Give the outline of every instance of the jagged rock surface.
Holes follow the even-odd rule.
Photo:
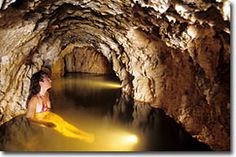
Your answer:
[[[230,18],[228,10],[229,5],[227,1],[204,1],[166,0],[148,1],[128,0],[124,1],[116,0],[93,1],[87,0],[52,0],[22,1],[8,0],[0,4],[1,9],[0,16],[0,114],[1,124],[25,112],[30,79],[33,73],[42,68],[50,68],[53,74],[60,76],[64,73],[64,66],[63,61],[77,49],[92,48],[106,58],[106,62],[109,62],[113,70],[120,79],[125,93],[132,94],[135,101],[147,103],[155,107],[164,109],[166,113],[184,126],[189,133],[215,150],[230,150],[230,144]]]
[[[87,49],[86,47],[81,49],[75,48],[72,53],[71,53],[66,56],[65,55],[65,59],[64,63],[66,64],[64,69],[65,69],[66,72],[81,72],[88,73],[101,74],[112,73],[112,69],[111,66],[104,56],[99,53],[97,53],[94,49],[88,48]]]

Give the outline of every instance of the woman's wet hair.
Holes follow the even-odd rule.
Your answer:
[[[33,96],[39,93],[40,91],[40,87],[41,89],[39,82],[44,80],[42,79],[46,76],[50,77],[48,76],[50,75],[46,72],[42,70],[41,70],[37,72],[32,75],[30,85],[30,92],[29,99]]]

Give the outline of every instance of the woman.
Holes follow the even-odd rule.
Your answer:
[[[94,140],[94,135],[85,132],[80,130],[71,124],[67,122],[62,118],[58,115],[48,111],[51,109],[51,105],[49,97],[48,89],[52,88],[51,87],[51,82],[52,82],[48,74],[41,70],[40,71],[34,74],[33,75],[31,79],[30,91],[29,103],[28,101],[26,116],[30,121],[35,122],[41,126],[45,127],[50,127],[55,130],[67,137],[75,138],[81,140],[83,140],[91,144]]]
[[[35,113],[39,113],[47,111],[51,108],[51,106],[49,98],[49,94],[47,90],[51,88],[51,82],[52,82],[47,73],[41,70],[41,71],[38,72],[34,74],[33,75],[31,79],[30,91],[31,91],[30,95],[30,99],[28,104],[27,109],[26,117],[28,118],[32,118],[35,114]]]

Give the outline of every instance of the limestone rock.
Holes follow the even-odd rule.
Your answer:
[[[71,53],[65,56],[65,71],[68,72],[79,72],[92,73],[99,74],[110,73],[112,72],[112,68],[111,68],[109,63],[106,59],[106,58],[101,55],[101,54],[97,52],[93,49],[89,48],[75,48]]]

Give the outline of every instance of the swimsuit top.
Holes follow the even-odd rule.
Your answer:
[[[43,106],[39,105],[39,102],[36,106],[36,113],[45,112],[47,108],[46,109],[46,104],[42,103],[42,104],[42,105]],[[42,99],[39,95],[38,97],[40,100],[42,102]]]

